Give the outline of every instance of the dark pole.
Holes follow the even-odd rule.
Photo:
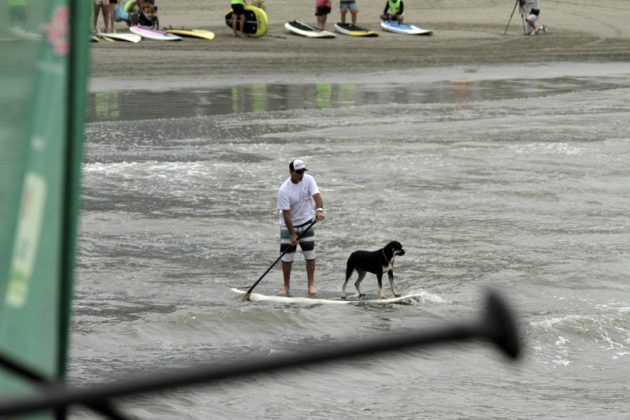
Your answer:
[[[515,4],[509,19],[504,32],[504,34],[505,36],[507,32],[512,19],[518,4],[520,3],[520,0],[516,0]]]

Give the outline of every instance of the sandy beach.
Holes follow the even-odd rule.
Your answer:
[[[214,41],[187,39],[181,42],[142,41],[138,44],[101,42],[92,44],[91,90],[183,88],[204,85],[225,85],[236,83],[266,82],[298,83],[305,80],[355,80],[359,77],[385,75],[385,81],[397,72],[456,66],[507,65],[521,65],[533,67],[552,63],[579,63],[630,62],[630,4],[621,0],[585,1],[541,1],[541,19],[550,29],[549,34],[524,37],[521,18],[517,9],[504,36],[515,3],[507,0],[487,0],[472,2],[462,0],[406,2],[406,22],[435,31],[431,37],[417,37],[386,33],[380,30],[378,16],[385,3],[381,1],[359,1],[360,12],[357,24],[379,32],[377,38],[358,38],[338,35],[336,39],[309,39],[284,33],[283,23],[295,18],[314,25],[314,1],[269,0],[266,9],[269,19],[269,34],[263,38],[237,39],[223,21],[229,2],[206,2],[199,0],[158,0],[161,26],[208,29],[216,33]],[[328,19],[327,29],[333,30],[333,23],[339,20],[338,2],[333,2],[333,10]],[[117,23],[117,31],[126,31],[125,24]]]

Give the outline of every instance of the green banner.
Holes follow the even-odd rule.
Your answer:
[[[3,357],[53,380],[62,380],[65,372],[72,285],[84,119],[86,104],[86,84],[89,59],[88,52],[91,3],[84,0],[10,0],[2,4],[0,27],[2,54],[5,58],[0,66],[0,241],[0,352]],[[32,383],[0,365],[0,399],[34,390]]]

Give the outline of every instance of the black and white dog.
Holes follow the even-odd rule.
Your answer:
[[[397,241],[392,241],[383,248],[373,252],[360,250],[352,253],[347,261],[346,275],[342,290],[341,296],[344,300],[346,296],[346,286],[355,269],[359,275],[355,285],[360,297],[366,296],[361,292],[360,285],[367,272],[374,273],[377,277],[379,298],[384,298],[382,287],[382,277],[384,272],[388,272],[389,282],[394,296],[399,297],[400,295],[395,288],[394,283],[393,268],[395,257],[404,255],[405,252],[401,243]]]

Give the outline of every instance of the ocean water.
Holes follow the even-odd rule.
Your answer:
[[[164,91],[99,91],[90,95],[76,290],[72,327],[69,383],[82,387],[171,369],[260,358],[283,351],[315,350],[331,344],[389,333],[438,328],[475,318],[482,312],[485,290],[490,286],[503,294],[516,314],[524,340],[523,357],[515,364],[484,342],[425,347],[227,381],[222,383],[131,397],[119,402],[128,414],[147,419],[316,418],[628,418],[630,414],[630,101],[630,71],[600,63],[572,75],[553,65],[538,73],[515,68],[491,69],[477,68],[442,74],[405,74],[399,78],[361,77],[357,82],[243,85]],[[406,305],[295,305],[243,302],[230,288],[251,286],[278,256],[278,234],[275,194],[288,172],[289,160],[304,158],[323,195],[328,217],[317,226],[317,285],[320,290],[337,291],[342,285],[347,256],[356,249],[376,250],[392,239],[402,242],[408,253],[397,260],[395,273],[399,290],[422,293],[422,297]],[[261,281],[260,290],[274,290],[282,284],[277,266]],[[293,271],[293,288],[305,288],[305,269],[298,254]],[[368,274],[363,287],[375,292],[376,280]],[[74,409],[73,418],[91,418],[91,411]]]

